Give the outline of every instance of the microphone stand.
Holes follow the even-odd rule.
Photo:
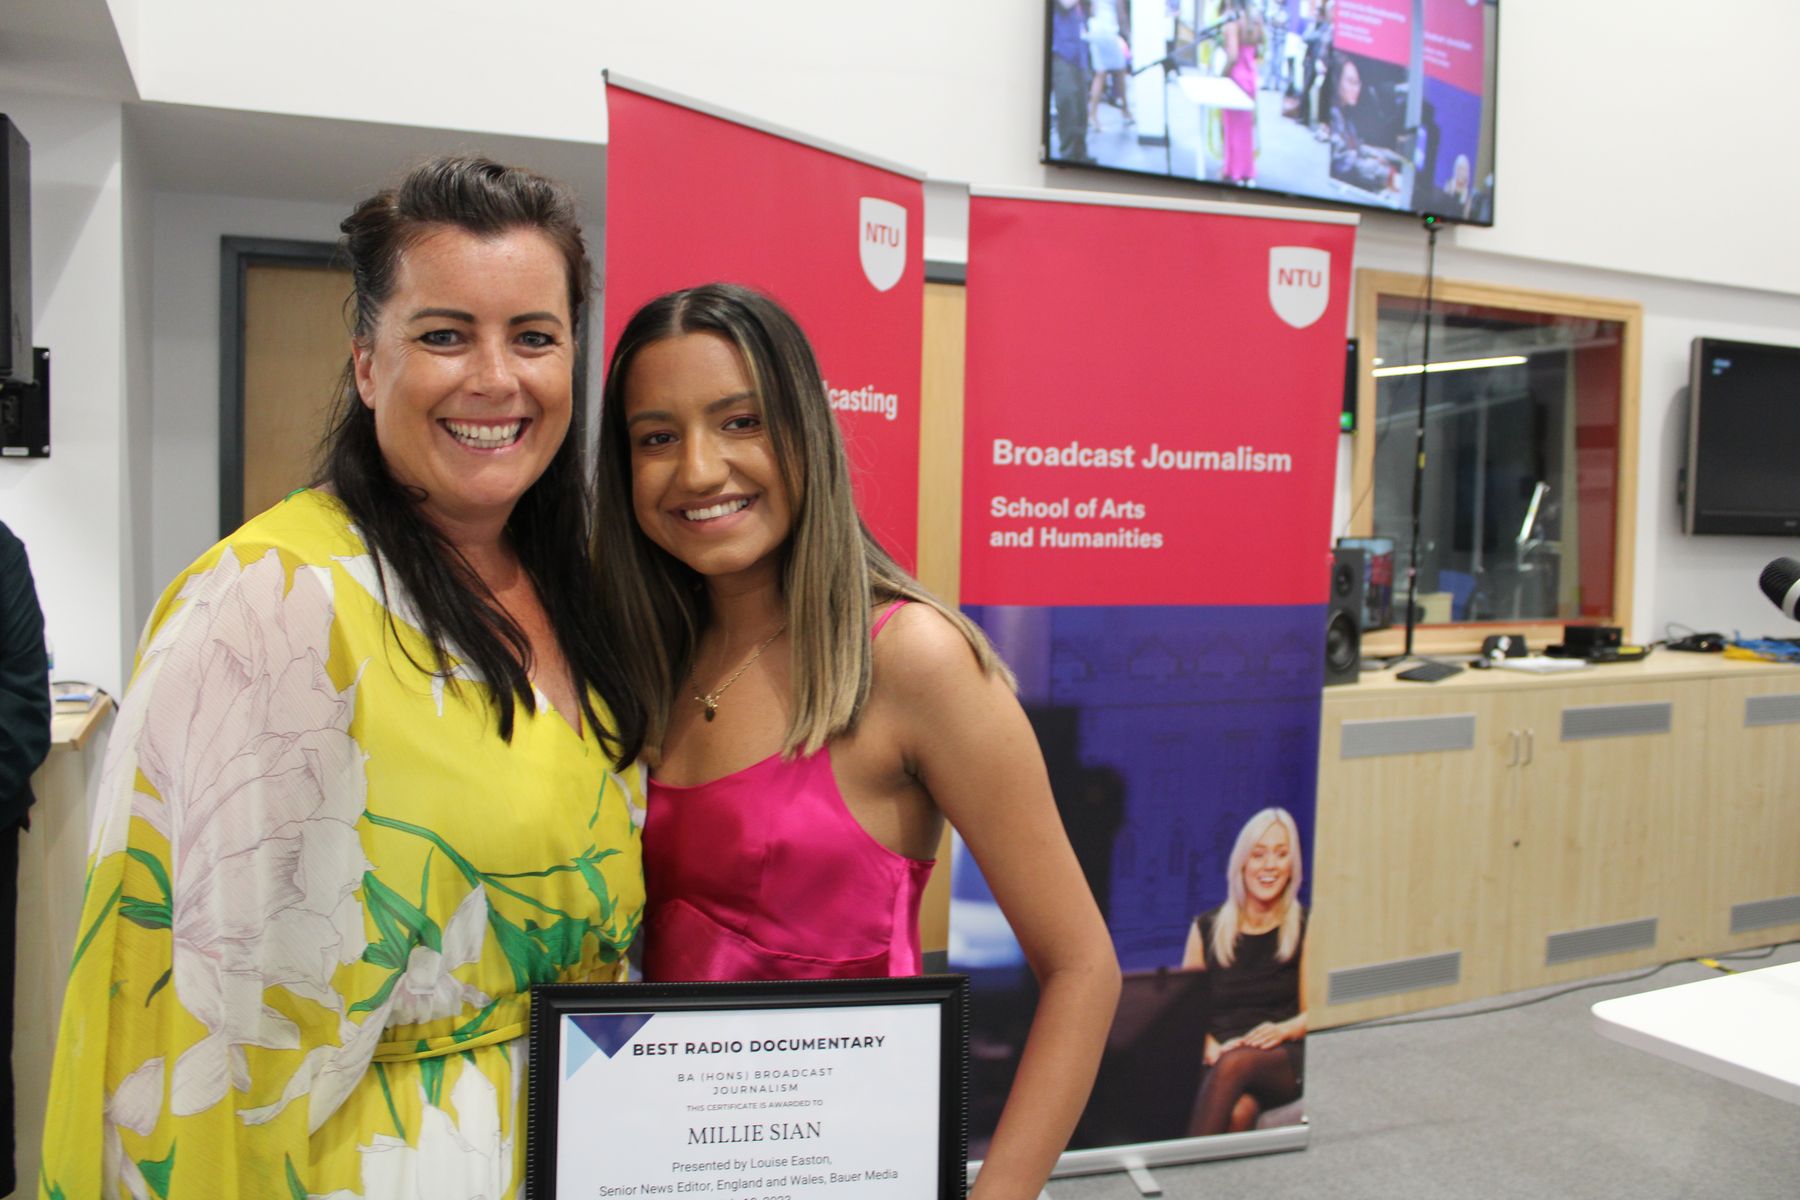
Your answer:
[[[1163,84],[1161,91],[1163,126],[1162,140],[1165,150],[1165,175],[1172,177],[1172,131],[1170,127],[1170,106],[1168,100],[1168,90],[1175,74],[1179,72],[1180,66],[1175,57],[1175,40],[1172,36],[1165,40],[1165,54],[1158,60],[1133,68],[1130,73],[1134,77],[1159,67],[1163,70]]]
[[[1411,661],[1426,662],[1433,661],[1414,653],[1414,640],[1417,621],[1417,582],[1424,472],[1426,459],[1425,444],[1429,369],[1431,364],[1430,345],[1433,316],[1433,291],[1435,275],[1435,254],[1439,229],[1438,218],[1427,214],[1423,219],[1428,239],[1428,253],[1421,370],[1419,376],[1418,400],[1411,510],[1411,542],[1408,561],[1405,634],[1402,654],[1387,661],[1384,665],[1391,668]]]
[[[1169,87],[1182,68],[1182,64],[1176,59],[1177,40],[1173,33],[1165,41],[1165,54],[1159,59],[1133,68],[1129,73],[1134,77],[1160,67],[1163,72],[1163,85],[1161,91],[1163,126],[1162,140],[1165,150],[1165,176],[1173,178],[1172,155],[1172,134],[1168,96]],[[1221,20],[1196,32],[1188,48],[1196,51],[1205,41],[1222,37],[1222,29],[1229,20]]]

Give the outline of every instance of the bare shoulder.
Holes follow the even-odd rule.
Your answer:
[[[875,640],[874,682],[878,691],[905,702],[944,696],[946,690],[981,689],[990,680],[963,631],[929,604],[912,602],[896,610]]]

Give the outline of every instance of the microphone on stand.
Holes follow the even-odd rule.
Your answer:
[[[1772,561],[1763,570],[1760,577],[1760,587],[1764,594],[1790,619],[1800,620],[1800,561],[1783,556]]]

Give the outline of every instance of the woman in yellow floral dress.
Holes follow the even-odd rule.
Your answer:
[[[522,1191],[528,986],[536,982],[617,979],[641,916],[642,714],[617,685],[618,671],[583,585],[588,566],[586,501],[570,427],[575,339],[587,293],[588,265],[568,195],[544,179],[473,158],[428,162],[344,221],[357,292],[351,370],[323,462],[323,486],[297,493],[219,543],[170,586],[150,621],[107,754],[80,930],[59,1036],[39,1189],[40,1197],[502,1199]]]

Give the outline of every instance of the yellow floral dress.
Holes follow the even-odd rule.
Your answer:
[[[168,589],[152,617],[105,757],[81,923],[61,1023],[38,1194],[49,1198],[506,1199],[522,1194],[528,988],[533,982],[619,979],[642,913],[642,770],[615,771],[603,750],[540,699],[536,715],[519,710],[511,744],[499,739],[484,685],[468,676],[446,682],[413,664],[432,661],[389,572],[390,621],[372,557],[334,498],[306,490],[258,517],[207,553]]]

